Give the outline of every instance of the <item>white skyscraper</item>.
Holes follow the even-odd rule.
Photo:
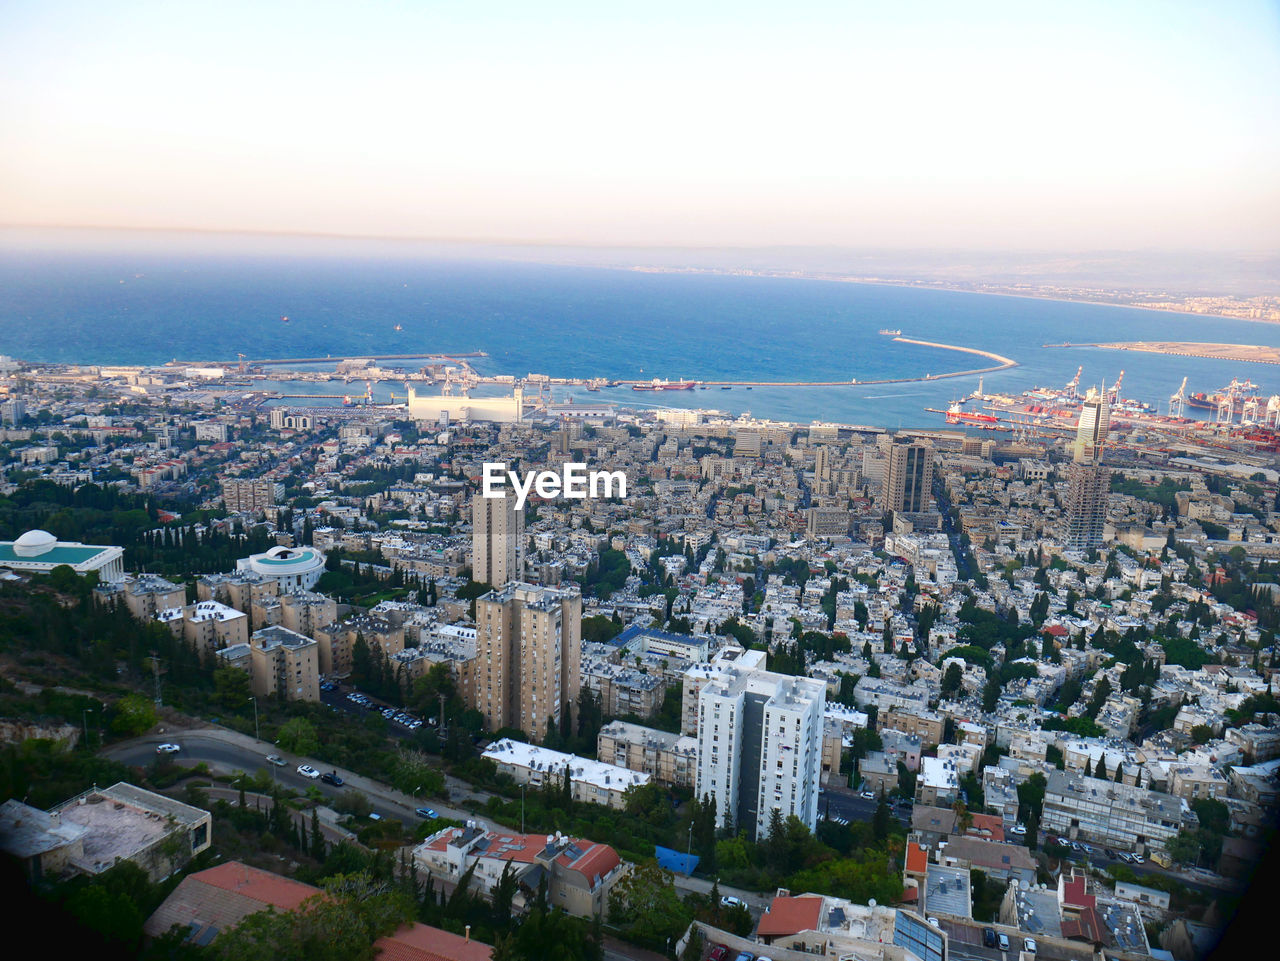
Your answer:
[[[819,680],[721,664],[718,676],[708,681],[699,692],[697,797],[709,796],[718,800],[717,827],[729,823],[758,840],[768,836],[772,810],[778,810],[783,819],[793,814],[812,830],[816,829],[826,686]]]
[[[1109,427],[1109,408],[1106,391],[1090,389],[1082,405],[1075,441],[1072,446],[1072,463],[1067,467],[1068,489],[1066,505],[1066,540],[1069,550],[1085,551],[1099,547],[1103,543],[1110,484],[1110,472],[1101,462]]]

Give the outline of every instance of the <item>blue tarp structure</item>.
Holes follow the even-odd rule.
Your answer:
[[[675,850],[655,845],[656,859],[661,867],[676,873],[685,874],[691,874],[700,860],[698,856],[688,855]]]

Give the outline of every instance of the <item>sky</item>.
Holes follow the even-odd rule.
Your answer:
[[[309,233],[605,245],[830,245],[892,248],[1280,250],[1280,6],[1275,2],[881,2],[503,2],[114,2],[0,1],[0,223]]]

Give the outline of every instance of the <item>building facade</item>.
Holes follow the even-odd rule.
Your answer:
[[[523,580],[524,513],[517,508],[515,496],[487,498],[478,492],[472,499],[473,530],[472,535],[472,580],[500,587],[511,581]]]

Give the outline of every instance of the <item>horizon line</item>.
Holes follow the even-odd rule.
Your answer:
[[[70,230],[151,234],[168,233],[221,236],[235,236],[447,244],[483,247],[579,248],[607,250],[692,250],[696,251],[853,250],[909,252],[947,252],[1025,254],[1099,254],[1103,253],[1200,254],[1212,252],[1221,255],[1280,256],[1280,248],[1220,247],[1154,247],[1150,246],[1103,248],[1073,247],[1041,247],[869,246],[840,244],[836,243],[726,245],[670,242],[628,243],[621,242],[482,238],[464,237],[250,228],[153,226],[132,226],[93,224],[59,224],[12,222],[2,221],[0,230]]]

